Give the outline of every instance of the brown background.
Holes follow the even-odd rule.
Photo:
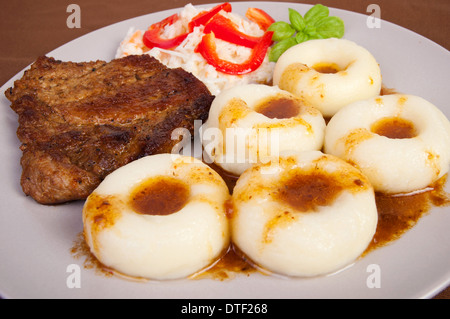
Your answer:
[[[220,2],[216,0],[81,0],[2,0],[0,12],[0,41],[1,45],[0,56],[0,86],[21,70],[33,62],[37,56],[46,54],[69,41],[87,33],[116,22],[153,12],[174,8],[182,7],[187,3],[200,4]],[[332,7],[366,14],[367,6],[372,3],[378,4],[381,9],[381,18],[407,28],[432,40],[448,50],[450,49],[450,0],[344,0],[310,0],[294,1],[285,1],[292,2],[313,4],[320,3]],[[66,12],[67,6],[72,3],[78,4],[81,8],[81,29],[69,29],[66,24],[66,20],[70,13]],[[435,297],[450,299],[450,287]]]

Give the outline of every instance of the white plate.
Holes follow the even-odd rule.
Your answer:
[[[21,72],[1,88],[0,167],[2,182],[0,189],[0,289],[3,296],[9,298],[426,298],[431,297],[450,283],[450,207],[443,209],[434,209],[400,239],[388,246],[376,250],[350,267],[334,275],[310,279],[285,279],[254,274],[223,282],[211,280],[187,280],[141,283],[100,275],[91,269],[83,269],[82,261],[74,258],[70,251],[77,236],[82,230],[81,212],[82,202],[53,206],[44,206],[23,195],[19,182],[21,172],[19,142],[16,136],[17,118],[3,92],[13,85],[13,80],[21,78]],[[401,27],[382,20],[380,28],[367,28],[368,16],[331,8],[330,13],[343,18],[346,28],[345,38],[352,40],[370,50],[380,64],[385,84],[402,92],[418,95],[437,105],[450,118],[450,92],[448,88],[450,81],[450,53],[432,41]],[[143,28],[181,10],[177,9],[147,15],[117,23],[88,34],[64,45],[47,54],[61,60],[84,61],[101,59],[109,61],[113,59],[117,48],[129,27]],[[310,5],[264,2],[233,2],[233,12],[244,14],[247,7],[258,7],[264,9],[276,19],[288,21],[288,8],[293,7],[303,14],[309,9]],[[71,272],[66,272],[70,264],[78,264],[81,269],[81,288],[68,288],[67,280]],[[372,264],[379,265],[381,284],[380,288],[369,288],[367,282]]]

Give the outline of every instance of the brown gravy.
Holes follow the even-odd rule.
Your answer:
[[[258,270],[252,264],[238,248],[234,245],[230,245],[229,249],[225,252],[221,258],[211,267],[204,271],[198,273],[191,276],[190,279],[211,279],[218,280],[222,281],[227,280],[234,278],[238,274],[243,275],[250,276],[250,274],[255,272]]]
[[[298,102],[294,100],[286,98],[276,98],[274,99],[270,99],[258,105],[255,109],[255,111],[264,115],[269,118],[274,119],[285,119],[297,116],[299,114],[300,108]]]
[[[110,277],[114,275],[114,272],[109,269],[99,262],[97,258],[92,254],[88,245],[85,240],[83,232],[79,233],[70,250],[71,255],[76,259],[83,259],[83,267],[86,269],[90,269],[94,270],[97,274],[107,276],[105,277]]]
[[[154,215],[168,215],[176,212],[183,208],[187,202],[189,195],[189,189],[187,185],[179,180],[174,178],[164,177],[160,176],[160,177],[151,178],[141,183],[131,192],[129,204],[136,213]]]
[[[377,134],[393,139],[401,139],[412,138],[417,136],[417,132],[413,123],[405,119],[398,117],[386,117],[388,118],[383,118],[375,122],[371,127],[371,131]]]
[[[446,182],[447,174],[428,188],[423,191],[406,195],[390,195],[379,193],[376,194],[376,201],[378,213],[378,222],[377,229],[372,242],[367,249],[366,253],[371,251],[376,248],[383,246],[401,237],[401,235],[410,229],[418,222],[420,218],[427,214],[434,207],[444,207],[450,205],[450,195],[444,189]]]
[[[277,192],[276,197],[280,202],[285,203],[297,210],[307,212],[316,212],[319,206],[327,206],[334,202],[335,199],[345,187],[342,182],[336,175],[319,172],[307,172],[309,173],[293,174],[285,181],[283,181],[283,187]]]

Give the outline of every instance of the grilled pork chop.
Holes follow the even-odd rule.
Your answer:
[[[23,153],[21,160],[22,169],[21,184],[23,192],[43,204],[53,204],[86,198],[110,172],[138,158],[152,154],[169,152],[178,141],[171,140],[171,132],[177,127],[188,128],[193,134],[194,120],[206,120],[213,97],[205,85],[191,74],[181,69],[169,69],[148,55],[126,57],[108,62],[101,61],[81,63],[59,61],[46,57],[39,57],[25,73],[5,94],[12,103],[11,108],[18,114],[19,126],[17,132]]]

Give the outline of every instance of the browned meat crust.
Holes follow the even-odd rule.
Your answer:
[[[170,140],[172,131],[179,127],[188,128],[193,134],[194,120],[206,120],[213,97],[204,84],[191,74],[181,69],[169,69],[148,55],[122,57],[107,63],[102,61],[79,63],[58,61],[47,57],[38,58],[20,80],[4,93],[12,103],[11,107],[19,116],[19,126],[17,134],[22,144],[23,155],[21,161],[22,169],[21,183],[24,193],[31,196],[39,203],[52,204],[86,198],[98,185],[105,176],[117,168],[143,156],[170,151],[177,141]]]

